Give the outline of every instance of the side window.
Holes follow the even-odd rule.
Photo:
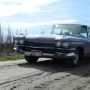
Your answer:
[[[89,27],[89,33],[88,31],[89,35],[88,33],[90,39],[90,29]]]

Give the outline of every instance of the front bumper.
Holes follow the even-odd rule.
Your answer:
[[[38,57],[42,57],[55,58],[59,58],[63,59],[74,58],[75,56],[74,51],[75,53],[75,49],[63,49],[59,48],[58,50],[54,50],[54,52],[52,53],[47,52],[43,52],[40,48],[38,50],[37,48],[33,49],[32,49],[30,52],[28,48],[28,50],[23,50],[17,47],[16,47],[13,49],[15,53],[16,52],[23,54],[27,56],[32,56],[32,51],[39,51],[42,52],[41,56],[36,56]],[[37,50],[35,50],[35,49],[36,49]],[[60,53],[60,51],[61,51],[61,52]]]
[[[53,54],[47,53],[42,53],[41,57],[54,58],[59,58],[63,59],[74,58],[75,56],[74,52],[70,53],[66,54],[68,53],[57,53]],[[33,55],[30,53],[32,52],[24,52],[24,55],[29,56]]]

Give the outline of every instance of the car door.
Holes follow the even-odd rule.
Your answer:
[[[90,28],[88,28],[88,36],[87,43],[86,47],[88,47],[88,51],[87,49],[88,53],[88,56],[90,56]]]

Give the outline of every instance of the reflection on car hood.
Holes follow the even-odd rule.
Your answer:
[[[62,39],[63,36],[59,35],[54,35],[48,34],[50,35],[32,35],[26,36],[26,39],[31,41],[35,41],[44,42],[42,41],[47,42],[53,42],[58,39]]]

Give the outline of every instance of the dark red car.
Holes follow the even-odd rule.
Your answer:
[[[70,66],[74,66],[78,65],[79,60],[84,57],[90,57],[90,27],[86,25],[74,24],[58,24],[53,26],[51,34],[47,35],[24,35],[16,36],[15,39],[14,43],[15,43],[14,51],[16,51],[20,53],[23,53],[25,56],[26,61],[30,63],[32,62],[36,62],[38,59],[39,58],[43,57],[47,58],[46,57],[50,58],[63,60],[65,64]]]

